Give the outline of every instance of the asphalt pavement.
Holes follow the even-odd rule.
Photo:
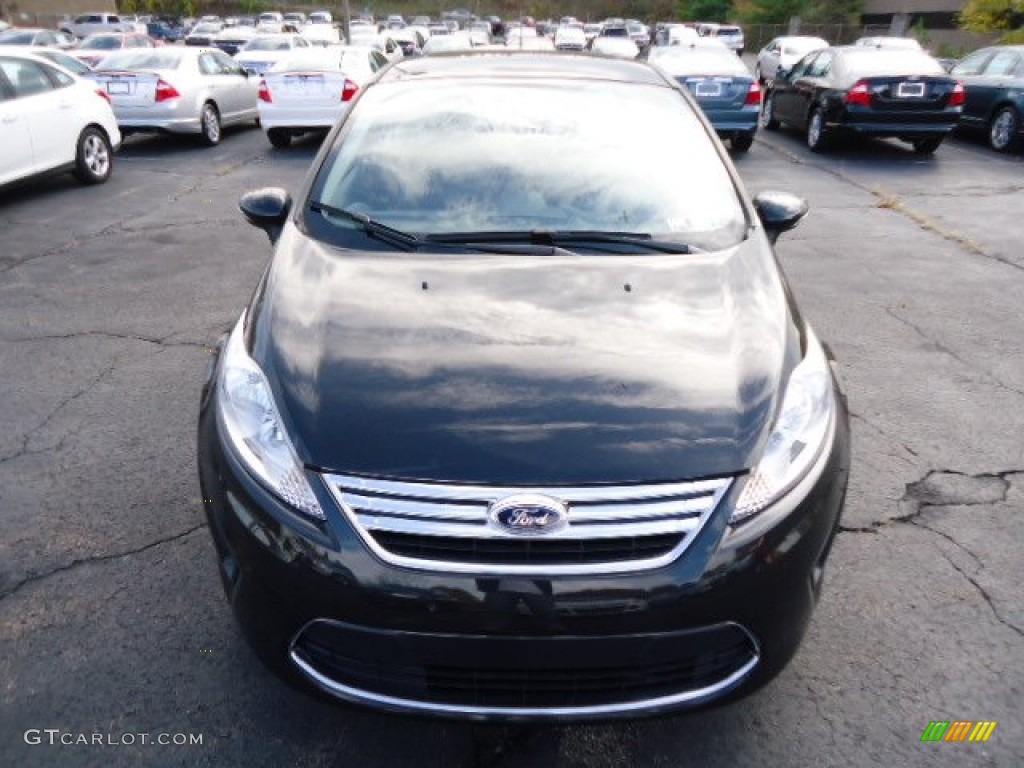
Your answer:
[[[215,341],[238,317],[271,253],[264,234],[245,224],[235,208],[240,193],[259,186],[298,187],[319,145],[309,140],[275,152],[258,129],[229,130],[221,146],[207,150],[187,139],[133,137],[120,152],[111,182],[92,189],[59,177],[0,193],[0,690],[0,766],[238,765],[259,766],[808,766],[1019,766],[1024,763],[1024,597],[1024,312],[1024,228],[1024,158],[994,154],[977,141],[955,139],[924,159],[897,142],[868,141],[824,156],[812,155],[793,132],[760,133],[752,151],[735,159],[749,190],[783,189],[807,196],[812,214],[776,250],[806,318],[835,351],[853,415],[854,468],[846,510],[811,630],[795,660],[772,684],[744,701],[703,713],[585,727],[488,726],[382,714],[314,699],[286,687],[262,668],[241,640],[221,591],[196,479],[194,434],[199,388]],[[996,721],[985,743],[921,742],[923,730],[933,721]]]

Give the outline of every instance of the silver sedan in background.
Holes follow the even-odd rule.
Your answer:
[[[92,77],[109,95],[119,126],[124,134],[143,131],[199,134],[202,142],[211,147],[221,140],[222,126],[258,119],[257,101],[258,79],[250,76],[237,62],[219,50],[169,46],[148,50],[121,51],[105,58]]]

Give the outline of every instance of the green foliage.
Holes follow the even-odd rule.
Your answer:
[[[740,14],[741,21],[748,24],[787,24],[792,17],[799,17],[805,22],[811,23],[848,24],[857,24],[863,4],[862,0],[751,0],[745,6]]]
[[[963,29],[975,32],[986,32],[1013,29],[1020,15],[1024,10],[1024,0],[968,0],[960,13],[960,24]]]
[[[679,0],[677,10],[680,19],[694,21],[724,22],[730,18],[732,10],[732,0]]]
[[[1024,27],[1007,32],[999,38],[999,43],[1009,45],[1024,45]]]
[[[925,26],[923,17],[919,17],[912,29],[912,34],[924,48],[928,49],[931,39],[931,37]]]

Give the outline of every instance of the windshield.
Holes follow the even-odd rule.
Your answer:
[[[710,138],[690,106],[677,91],[664,87],[578,81],[537,84],[424,81],[372,87],[366,91],[319,174],[311,198],[332,208],[353,212],[399,230],[420,235],[538,230],[637,233],[707,248],[723,247],[742,240],[747,223],[735,187]],[[311,212],[308,218],[318,234],[331,231],[322,226],[326,216]],[[331,218],[332,227],[351,229],[352,223]]]
[[[112,54],[104,59],[98,67],[96,71],[113,70],[172,70],[178,68],[182,59],[182,49],[166,48],[158,49],[134,50],[127,50]]]
[[[90,50],[114,50],[122,47],[122,39],[118,37],[107,36],[101,37],[93,37],[87,38],[81,43],[80,48]]]
[[[284,39],[262,38],[258,37],[249,42],[245,47],[245,51],[285,51],[290,50],[291,46],[290,40]]]
[[[912,74],[925,75],[930,74],[941,75],[946,74],[940,64],[923,52],[892,49],[876,49],[866,48],[862,50],[851,49],[845,53],[844,66],[852,76],[859,77],[908,75]]]

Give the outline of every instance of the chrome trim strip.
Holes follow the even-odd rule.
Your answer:
[[[476,500],[487,504],[507,496],[520,493],[540,492],[568,503],[609,502],[622,500],[635,501],[671,497],[686,497],[715,494],[722,482],[729,482],[730,478],[654,484],[564,487],[552,487],[490,486],[398,481],[336,474],[324,474],[325,479],[329,482],[339,483],[353,491],[366,491],[374,495],[382,495],[429,500]]]
[[[351,687],[332,679],[321,673],[305,660],[295,646],[302,634],[314,623],[332,623],[325,619],[314,619],[302,627],[292,640],[289,647],[289,658],[306,678],[326,693],[354,703],[374,706],[401,712],[414,712],[460,716],[479,719],[492,718],[551,720],[562,718],[586,719],[623,715],[633,715],[656,711],[686,704],[695,705],[708,701],[738,686],[751,672],[761,660],[760,647],[753,635],[743,626],[735,622],[724,622],[716,626],[734,626],[743,632],[751,642],[753,657],[734,673],[713,685],[656,698],[611,704],[574,707],[482,707],[435,703],[383,695]]]
[[[640,571],[662,567],[676,560],[696,537],[733,483],[733,478],[629,486],[531,487],[487,486],[381,480],[357,476],[323,474],[322,478],[336,503],[368,549],[385,563],[412,569],[465,574],[550,575],[598,575]],[[384,548],[372,535],[377,531],[433,537],[453,537],[484,540],[525,540],[523,536],[489,524],[489,505],[505,496],[539,493],[569,505],[569,523],[564,528],[537,536],[533,541],[604,540],[681,533],[680,541],[671,551],[655,557],[620,561],[549,564],[480,563],[431,559],[401,555]]]

